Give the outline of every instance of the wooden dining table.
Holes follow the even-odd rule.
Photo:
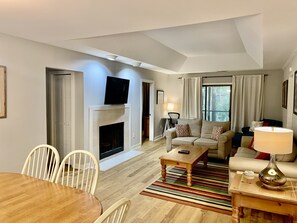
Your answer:
[[[26,223],[38,223],[42,222],[49,223],[90,223],[95,221],[102,213],[102,206],[99,200],[93,195],[81,190],[42,180],[17,173],[0,173],[0,222],[11,223],[15,223],[19,222]]]

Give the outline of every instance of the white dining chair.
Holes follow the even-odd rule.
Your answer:
[[[131,201],[125,198],[123,198],[114,204],[104,212],[103,213],[94,223],[122,223],[124,222],[127,215],[127,213],[131,204]]]
[[[59,167],[60,157],[58,152],[55,147],[45,144],[41,144],[32,149],[26,159],[21,173],[25,175],[31,176],[39,179],[46,180],[52,182],[54,181]]]
[[[58,172],[55,182],[64,185],[83,190],[94,195],[96,187],[98,178],[99,166],[98,162],[94,155],[88,151],[82,150],[75,150],[66,155],[62,161],[60,166]]]

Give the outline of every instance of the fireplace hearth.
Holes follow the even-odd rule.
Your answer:
[[[99,152],[99,158],[100,160],[107,157],[120,152],[124,150],[124,122],[119,122],[121,123],[117,123],[108,125],[100,126],[99,129],[99,147],[100,145]]]

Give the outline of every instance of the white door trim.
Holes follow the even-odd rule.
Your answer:
[[[142,84],[145,83],[149,83],[150,89],[150,99],[149,103],[150,107],[150,111],[149,128],[149,139],[150,141],[154,141],[154,115],[155,89],[155,85],[154,81],[145,79],[143,79],[141,80],[140,89],[140,144],[142,144],[142,122],[143,104],[143,97]]]

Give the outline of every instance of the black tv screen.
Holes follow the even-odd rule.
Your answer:
[[[105,95],[105,99],[104,104],[123,104],[127,103],[129,88],[129,83],[130,81],[126,79],[119,78],[107,76],[106,87]]]

